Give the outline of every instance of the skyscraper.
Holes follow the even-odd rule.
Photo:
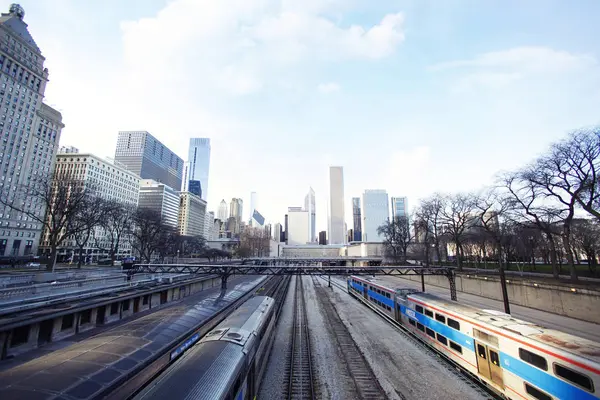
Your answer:
[[[211,147],[209,138],[190,138],[188,157],[188,161],[186,164],[186,169],[183,182],[183,189],[201,197],[202,199],[207,200],[210,159]]]
[[[131,171],[137,174],[143,179],[151,179],[166,185],[178,191],[182,189],[183,160],[148,132],[144,131],[119,131],[114,160],[124,165]]]
[[[207,238],[206,221],[206,202],[198,196],[189,192],[180,192],[180,201],[178,223],[179,233],[184,236],[202,236]]]
[[[309,226],[310,228],[310,213],[301,207],[288,207],[288,226],[287,245],[305,245],[309,241],[310,233]]]
[[[362,216],[363,220],[362,229],[362,241],[369,242],[382,242],[384,237],[378,234],[377,229],[389,219],[389,204],[388,195],[385,190],[365,190],[362,196]]]
[[[315,193],[311,186],[308,193],[305,197],[304,204],[304,210],[309,213],[309,227],[310,237],[309,242],[317,242],[316,231],[316,222],[315,199]]]
[[[232,198],[230,205],[229,217],[231,217],[235,218],[238,222],[242,222],[243,204],[243,200],[240,198]]]
[[[257,206],[257,193],[255,192],[251,192],[250,204],[250,208],[249,213],[250,211],[250,216],[249,220],[252,220],[252,218],[254,214],[254,212]]]
[[[362,225],[361,208],[360,197],[352,197],[353,215],[353,239],[351,240],[358,241],[362,241]]]
[[[179,193],[167,185],[150,179],[140,180],[139,202],[138,205],[141,208],[146,208],[154,210],[161,213],[164,223],[172,227],[177,228],[179,223],[180,198]]]
[[[339,166],[330,166],[330,191],[329,204],[328,227],[329,244],[344,244],[346,240],[346,236],[344,214],[344,192],[343,171],[343,167]]]
[[[228,215],[228,209],[227,202],[223,199],[222,199],[219,205],[218,211],[217,214],[217,218],[224,222],[225,221],[227,221]]]
[[[392,216],[393,218],[402,217],[408,217],[407,197],[393,197],[391,198]]]
[[[43,67],[45,59],[29,32],[27,24],[23,21],[25,13],[19,4],[11,4],[9,12],[0,14],[0,113],[2,117],[0,129],[4,139],[0,153],[0,161],[4,168],[0,185],[0,196],[7,200],[14,199],[18,187],[27,187],[39,181],[46,182],[50,180],[53,169],[63,123],[61,113],[42,102],[48,77],[48,69]],[[0,255],[27,255],[36,253],[41,234],[42,225],[31,220],[28,216],[2,205],[0,209],[0,223],[3,229],[0,239]],[[45,207],[42,203],[38,211],[42,216],[45,212]]]

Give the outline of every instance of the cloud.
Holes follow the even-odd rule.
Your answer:
[[[170,3],[153,17],[121,23],[124,58],[131,83],[143,88],[146,82],[157,76],[166,76],[169,85],[182,86],[188,85],[202,86],[204,90],[216,89],[228,94],[240,95],[252,93],[277,83],[283,71],[304,66],[350,59],[378,59],[390,56],[404,39],[403,27],[404,19],[401,13],[388,13],[377,23],[367,27],[355,25],[341,27],[323,12],[340,5],[340,1],[310,1],[305,6],[296,2],[267,0],[224,0],[220,1],[176,0]]]
[[[334,82],[329,82],[327,83],[322,83],[317,86],[317,90],[321,93],[323,94],[327,94],[339,91],[340,89],[340,85]]]
[[[566,51],[556,50],[546,47],[518,47],[510,49],[483,53],[471,59],[456,60],[445,62],[430,66],[428,70],[434,72],[457,72],[462,75],[459,79],[455,89],[462,90],[480,86],[499,88],[520,80],[529,78],[538,79],[547,79],[551,76],[580,73],[598,66],[598,62],[592,55],[570,53]]]

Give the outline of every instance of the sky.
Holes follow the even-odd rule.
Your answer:
[[[189,137],[210,137],[212,146],[207,208],[216,212],[221,198],[243,197],[245,214],[249,214],[250,192],[258,192],[258,209],[270,222],[282,222],[288,206],[302,206],[310,185],[316,192],[317,231],[327,228],[328,166],[344,166],[346,221],[351,229],[351,198],[368,189],[386,189],[391,196],[406,196],[410,207],[434,192],[472,191],[494,182],[495,173],[525,165],[571,130],[600,123],[600,48],[598,44],[600,4],[598,0],[302,0],[103,0],[22,0],[29,29],[45,57],[49,75],[45,102],[61,111],[65,125],[60,142],[100,156],[113,156],[118,130],[147,130],[185,159]],[[7,12],[10,2],[0,1],[0,9]]]

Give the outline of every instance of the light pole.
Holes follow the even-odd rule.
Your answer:
[[[176,263],[179,264],[179,257],[180,251],[178,248],[177,252]]]

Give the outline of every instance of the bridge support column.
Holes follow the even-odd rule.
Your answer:
[[[455,275],[453,270],[448,268],[447,273],[447,277],[449,281],[451,300],[457,301],[457,297],[455,279]]]
[[[331,275],[328,275],[328,287],[331,287]]]
[[[222,273],[221,274],[221,291],[225,291],[227,288],[227,282],[229,275],[228,273],[224,272]]]
[[[425,285],[424,274],[422,270],[421,271],[421,280],[422,292],[425,292]]]

